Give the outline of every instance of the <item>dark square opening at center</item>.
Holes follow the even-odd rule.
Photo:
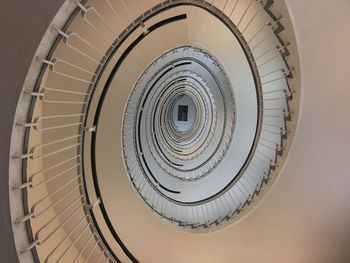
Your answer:
[[[178,121],[188,121],[188,106],[186,105],[179,105],[178,108]]]

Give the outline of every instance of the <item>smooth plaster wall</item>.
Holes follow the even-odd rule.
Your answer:
[[[1,109],[0,120],[1,125],[0,138],[0,222],[0,262],[18,262],[13,240],[9,208],[8,179],[9,148],[14,115],[19,95],[31,61],[41,39],[51,21],[64,1],[60,0],[1,0],[0,17],[0,31],[1,35],[0,48],[0,74],[1,86],[0,105]]]
[[[293,22],[299,50],[301,73],[301,108],[298,126],[289,158],[279,179],[260,207],[257,212],[264,213],[270,224],[276,225],[276,232],[271,238],[275,235],[286,237],[285,245],[292,248],[288,253],[291,257],[303,252],[304,257],[296,262],[350,262],[350,193],[349,189],[350,179],[350,120],[349,116],[350,110],[349,96],[350,92],[348,80],[350,73],[350,2],[346,0],[312,0],[304,1],[286,0]],[[272,209],[273,213],[269,214]]]

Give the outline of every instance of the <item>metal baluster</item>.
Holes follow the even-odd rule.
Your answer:
[[[78,254],[73,261],[73,263],[77,262],[79,258],[82,254],[83,252],[86,248],[90,242],[95,236],[93,233],[90,235],[90,237],[85,243],[83,247],[84,248],[81,248]]]
[[[88,223],[80,232],[77,237],[73,240],[72,240],[70,244],[64,251],[57,260],[57,262],[60,262],[62,259],[66,254],[78,241],[86,231],[87,230],[89,230],[90,223]]]
[[[245,16],[247,12],[250,8],[253,2],[258,0],[250,0],[248,7],[246,8],[241,17],[236,25],[237,27],[237,29]]]
[[[86,223],[87,222],[83,219],[87,219],[87,215],[82,216],[84,217],[79,218],[78,223],[78,224],[73,227],[67,234],[67,235],[62,238],[58,243],[51,251],[47,256],[45,259],[45,262],[47,263],[51,257],[55,252],[66,240],[70,238],[75,231],[76,230],[84,223]]]

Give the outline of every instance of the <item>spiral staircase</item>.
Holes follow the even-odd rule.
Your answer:
[[[11,104],[6,95],[2,97],[4,107],[10,107],[15,114],[3,115],[4,123],[13,123],[10,145],[5,147],[4,184],[7,189],[3,194],[4,217],[1,260],[8,262],[278,262],[348,262],[350,256],[347,251],[349,206],[345,201],[350,195],[347,189],[349,163],[346,150],[349,145],[346,93],[344,77],[348,70],[348,62],[340,47],[329,54],[324,49],[331,45],[343,47],[350,38],[349,16],[339,16],[319,29],[319,35],[309,31],[324,16],[330,1],[303,3],[299,1],[241,0],[165,0],[96,0],[68,1],[36,2],[31,12],[45,13],[48,18],[33,17],[33,22],[43,27],[25,60],[32,63],[21,66],[22,74],[16,84],[18,103]],[[350,4],[344,0],[329,7],[333,15],[350,10]],[[318,39],[331,32],[337,36],[332,40]],[[326,129],[321,114],[328,117],[330,125]],[[12,63],[24,60],[19,51]],[[32,9],[27,2],[17,12]],[[6,6],[13,11],[17,4],[10,2]],[[22,36],[32,39],[30,30]]]

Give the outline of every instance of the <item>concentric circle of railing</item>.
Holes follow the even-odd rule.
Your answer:
[[[22,163],[22,181],[13,186],[14,191],[22,191],[24,214],[17,217],[16,224],[26,224],[29,243],[23,245],[20,252],[32,251],[36,262],[103,262],[138,261],[120,238],[106,208],[106,191],[99,182],[102,178],[97,168],[104,165],[98,157],[98,142],[105,130],[104,113],[112,82],[120,83],[120,97],[124,98],[120,119],[122,147],[115,149],[124,159],[127,173],[143,200],[161,217],[189,229],[208,228],[226,221],[238,214],[258,194],[283,153],[283,141],[288,134],[288,121],[291,115],[288,104],[293,94],[288,84],[293,69],[286,64],[287,46],[277,34],[284,28],[269,10],[270,1],[241,0],[213,1],[155,1],[90,0],[76,3],[63,26],[55,24],[49,29],[57,36],[48,54],[37,54],[36,62],[42,66],[34,85],[26,85],[23,96],[30,98],[30,105],[27,110],[27,120],[16,119],[17,126],[23,129],[23,152],[14,154],[14,161]],[[199,38],[207,48],[218,44],[188,29],[179,34],[179,38],[166,36],[167,45],[159,42],[154,56],[147,57],[148,49],[155,48],[145,42],[166,28],[170,31],[173,24],[183,30],[183,25],[194,25],[203,30],[196,22],[197,17],[217,25],[222,41],[233,42],[232,50],[203,48],[191,39]],[[192,127],[184,129],[176,125],[173,109],[184,96],[188,96],[196,109]],[[140,78],[122,78],[118,75],[125,65],[137,68],[137,60],[150,67],[144,71],[134,71]],[[152,79],[168,66],[169,72],[150,93],[149,102],[144,96]],[[125,79],[133,85],[122,84]],[[197,66],[181,65],[190,62]],[[164,98],[160,93],[164,89]]]
[[[239,145],[230,143],[232,138],[236,143],[250,137],[245,132],[241,138],[239,133],[248,127],[238,120],[237,130],[233,135],[233,125],[235,121],[232,115],[228,120],[224,120],[227,113],[232,114],[237,110],[220,102],[217,97],[212,100],[218,103],[217,124],[209,125],[209,130],[213,138],[220,140],[213,142],[206,137],[205,151],[187,162],[173,156],[183,150],[170,147],[164,142],[172,139],[163,135],[167,128],[161,117],[162,109],[168,107],[162,102],[168,90],[176,92],[177,86],[173,83],[192,77],[184,74],[177,79],[171,75],[185,70],[194,71],[201,77],[208,75],[214,77],[216,81],[211,81],[208,89],[215,94],[215,82],[226,100],[232,98],[232,88],[221,67],[211,56],[198,49],[190,47],[179,48],[165,53],[153,62],[138,81],[130,97],[125,112],[123,134],[123,149],[128,173],[135,188],[146,203],[157,213],[171,222],[175,222],[182,226],[189,226],[193,228],[206,227],[230,218],[242,208],[259,190],[262,182],[276,162],[277,145],[272,146],[265,143],[265,137],[261,136],[261,132],[266,126],[280,128],[279,132],[281,138],[284,127],[264,122],[263,109],[270,110],[265,106],[275,100],[275,109],[281,108],[281,112],[286,111],[286,96],[271,99],[262,89],[263,82],[259,69],[270,61],[268,60],[259,65],[259,59],[266,54],[255,57],[251,49],[256,47],[250,44],[259,33],[264,24],[248,41],[243,34],[253,20],[249,20],[242,31],[238,28],[243,20],[244,16],[235,24],[226,23],[225,15],[221,14],[216,17],[228,27],[240,45],[250,66],[251,74],[255,84],[255,93],[248,100],[238,96],[237,101],[242,104],[246,104],[253,108],[256,107],[257,112],[249,112],[238,106],[237,114],[258,123],[249,128],[254,131],[254,138]],[[231,164],[225,163],[213,172],[212,169],[218,167],[228,147],[232,147],[226,160],[230,160]],[[206,74],[199,66],[210,67],[214,66],[213,73]],[[181,182],[174,180],[171,176],[187,180],[202,179],[195,182]],[[243,156],[243,162],[237,163],[233,162],[239,155]],[[248,11],[254,5],[252,0],[244,12]],[[216,13],[209,4],[203,8]],[[269,60],[282,56],[276,49],[276,54]],[[221,124],[226,128],[228,132],[222,133]],[[204,119],[213,120],[212,116],[205,115]],[[178,142],[185,143],[186,139],[182,138]],[[244,86],[246,90],[250,83],[246,82]],[[234,93],[239,94],[239,86]],[[220,149],[219,144],[224,145],[224,149]],[[202,178],[204,174],[209,174],[207,178]],[[228,84],[227,88],[223,90],[224,84]],[[196,143],[192,151],[196,152]],[[283,59],[280,64],[285,65]],[[173,151],[173,155],[166,153]]]
[[[223,70],[211,56],[197,48],[185,46],[177,48],[165,53],[152,64],[139,79],[131,95],[126,109],[123,130],[123,149],[127,168],[130,172],[131,179],[135,179],[140,172],[148,170],[150,176],[156,179],[156,184],[169,175],[185,180],[195,180],[203,177],[216,167],[224,155],[230,143],[234,127],[234,116],[235,112],[233,95],[231,86]],[[198,121],[203,122],[194,131],[188,139],[183,131],[176,137],[176,132],[170,130],[171,125],[177,117],[175,107],[171,113],[165,113],[173,101],[185,92],[189,93],[197,101],[198,110],[194,109],[196,103],[193,103],[193,109],[187,109],[190,113],[195,111],[201,114]],[[176,121],[178,126],[184,128],[189,121]],[[163,170],[153,170],[155,161]],[[141,166],[136,170],[138,162]],[[211,67],[207,67],[205,63]]]

